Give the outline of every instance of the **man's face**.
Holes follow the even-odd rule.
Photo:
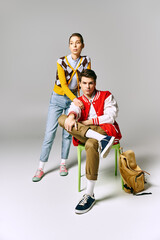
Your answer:
[[[81,78],[81,82],[80,85],[82,92],[83,90],[84,95],[85,95],[89,98],[91,97],[95,89],[96,85],[96,82],[95,84],[94,79],[85,77],[84,76]]]

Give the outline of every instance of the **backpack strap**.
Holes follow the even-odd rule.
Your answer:
[[[153,193],[150,192],[138,193],[134,193],[134,191],[132,187],[127,186],[127,184],[122,185],[125,187],[123,188],[127,188],[125,189],[130,190],[133,195],[137,196],[148,195]]]
[[[127,188],[126,189],[131,191],[131,193],[134,193],[134,191],[132,187],[127,186],[127,184],[122,185],[125,187],[123,188]]]
[[[146,192],[142,193],[134,194],[135,196],[139,196],[153,194],[150,192]]]

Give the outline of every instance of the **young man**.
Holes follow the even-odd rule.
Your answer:
[[[99,146],[100,148],[100,154],[102,158],[106,157],[110,150],[113,144],[118,142],[121,138],[121,134],[117,123],[115,120],[117,116],[118,111],[118,107],[116,102],[112,94],[108,91],[100,91],[96,90],[96,80],[97,76],[93,70],[85,69],[80,75],[79,82],[80,80],[80,85],[83,95],[78,99],[83,102],[84,108],[82,109],[76,106],[72,103],[69,109],[68,116],[62,114],[58,121],[61,127],[65,128],[75,139],[75,141],[85,144],[86,156],[86,169],[87,187],[86,192],[81,200],[75,208],[75,212],[79,214],[84,213],[91,209],[91,208],[95,202],[94,193],[94,188],[96,180],[97,180],[99,164]]]

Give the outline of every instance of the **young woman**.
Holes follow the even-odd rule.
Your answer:
[[[81,56],[81,52],[84,47],[84,41],[82,35],[78,33],[73,33],[69,39],[69,48],[71,53],[70,55],[59,58],[57,62],[57,70],[56,79],[53,91],[51,96],[48,113],[45,135],[42,147],[39,164],[37,171],[35,175],[32,179],[32,181],[36,182],[41,180],[44,175],[44,168],[45,164],[48,160],[50,152],[55,136],[58,125],[58,119],[62,113],[67,115],[69,107],[72,101],[73,101],[76,106],[83,108],[83,104],[77,97],[77,92],[79,96],[79,74],[85,69],[91,69],[91,62],[89,56]],[[68,158],[70,148],[71,140],[72,140],[71,136],[67,131],[63,130],[62,135],[61,159],[60,170],[60,175],[65,177],[68,173],[66,166],[66,161]]]

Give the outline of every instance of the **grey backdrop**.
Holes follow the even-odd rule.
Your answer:
[[[74,1],[34,1],[15,1],[1,1],[1,85],[0,89],[1,115],[1,137],[29,137],[38,135],[42,131],[41,127],[45,122],[49,99],[55,79],[56,65],[57,58],[69,53],[68,46],[68,39],[71,33],[76,32],[80,32],[84,37],[86,46],[83,52],[91,57],[92,61],[92,67],[96,72],[98,76],[97,88],[101,89],[108,89],[113,93],[119,104],[120,111],[118,120],[124,137],[127,141],[133,138],[143,138],[145,132],[154,135],[157,133],[159,121],[159,88],[160,70],[159,66],[160,60],[160,1],[150,0],[139,0],[135,1],[121,0],[123,1],[109,0],[96,2],[92,1],[82,1],[78,3]]]
[[[160,1],[152,0],[137,0],[131,1],[125,0],[85,1],[83,0],[79,2],[71,1],[50,1],[52,0],[40,1],[36,0],[22,1],[15,0],[11,1],[5,1],[1,0],[1,22],[0,26],[1,40],[0,48],[1,52],[0,57],[1,64],[0,79],[0,94],[1,112],[0,125],[1,139],[22,138],[38,137],[43,135],[44,128],[50,95],[54,84],[56,68],[56,62],[59,57],[69,53],[68,46],[68,39],[71,33],[75,32],[79,32],[84,36],[85,46],[83,53],[89,55],[92,60],[92,67],[96,72],[98,76],[97,88],[110,90],[118,101],[120,110],[118,119],[125,142],[142,140],[147,137],[151,138],[157,136],[159,130],[158,126],[160,118],[159,107],[160,51]]]

